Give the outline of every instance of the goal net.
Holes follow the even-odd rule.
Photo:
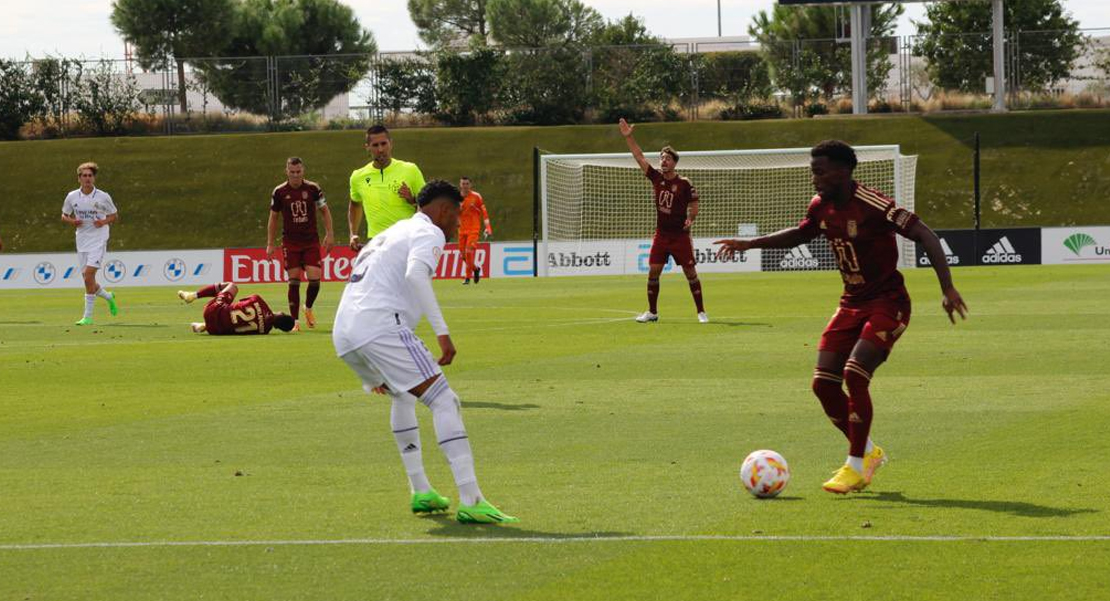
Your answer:
[[[700,212],[691,232],[695,238],[708,238],[764,235],[798,224],[814,194],[810,176],[810,148],[791,149],[706,151],[682,151],[677,172],[691,181],[700,194]],[[650,238],[654,230],[656,217],[651,185],[629,153],[610,154],[540,155],[540,241],[544,252],[548,243]],[[854,178],[893,197],[898,205],[913,211],[916,156],[902,155],[898,146],[864,146],[855,148],[859,161]],[[823,236],[796,249],[764,249],[762,257],[762,270],[835,269],[837,265]],[[902,268],[915,266],[913,243],[898,236]]]

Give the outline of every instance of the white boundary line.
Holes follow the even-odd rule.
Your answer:
[[[649,535],[607,536],[577,535],[564,537],[551,536],[449,538],[405,539],[374,538],[302,540],[253,540],[94,542],[80,543],[18,543],[0,544],[0,551],[66,549],[180,547],[242,547],[255,546],[416,545],[503,543],[539,543],[546,544],[603,542],[709,542],[713,541],[732,542],[1110,542],[1110,535],[986,536],[956,535],[875,535],[871,536],[831,535]]]

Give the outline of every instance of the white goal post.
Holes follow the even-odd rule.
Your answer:
[[[599,154],[538,154],[538,257],[548,257],[549,244],[564,248],[575,243],[651,238],[656,220],[651,183],[645,178],[630,152]],[[700,211],[692,232],[695,239],[764,235],[798,224],[814,194],[810,173],[810,148],[746,150],[679,151],[678,173],[691,181],[700,194]],[[917,156],[902,155],[897,145],[855,147],[859,162],[854,178],[893,197],[898,205],[913,211]],[[792,250],[763,250],[761,270],[835,269],[835,263],[824,237]],[[899,237],[901,267],[915,266],[913,242]],[[539,275],[548,275],[547,260],[539,260]]]

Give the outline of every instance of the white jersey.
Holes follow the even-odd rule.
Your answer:
[[[110,226],[106,225],[98,228],[94,225],[94,221],[103,219],[118,212],[109,194],[95,187],[90,194],[86,195],[79,189],[72,191],[66,196],[62,210],[63,214],[73,216],[82,221],[82,225],[75,228],[76,248],[78,252],[96,252],[106,247],[110,234]]]
[[[374,237],[361,251],[353,263],[351,277],[344,290],[336,315],[333,331],[333,341],[337,354],[341,356],[361,347],[379,336],[391,331],[398,326],[414,329],[423,316],[419,303],[406,279],[407,266],[413,262],[420,262],[434,273],[446,242],[443,232],[423,213],[417,212],[413,217],[399,221]]]

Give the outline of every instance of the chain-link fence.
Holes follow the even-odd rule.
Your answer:
[[[755,119],[851,112],[851,49],[846,38],[761,44],[744,40],[588,48],[484,49],[461,53],[415,52],[356,55],[196,58],[145,70],[132,60],[79,60],[56,58],[27,62],[0,61],[0,85],[23,101],[26,115],[4,113],[3,137],[35,137],[359,127],[374,120],[400,124],[549,124],[611,122],[622,116],[635,120]],[[990,109],[993,89],[992,37],[988,32],[955,35],[872,38],[867,41],[870,112]],[[1007,104],[1013,109],[1110,106],[1110,29],[1007,32],[1005,46]]]

